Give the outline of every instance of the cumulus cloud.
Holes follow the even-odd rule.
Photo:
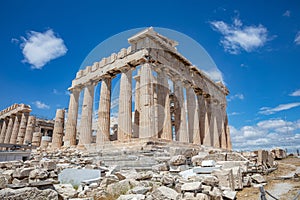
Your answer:
[[[294,42],[298,45],[300,45],[300,32],[299,30],[297,34],[296,34]]]
[[[239,54],[243,49],[247,52],[251,52],[262,46],[267,42],[268,38],[268,30],[264,26],[260,24],[257,26],[254,25],[250,26],[244,26],[241,20],[235,17],[232,25],[228,24],[222,21],[214,21],[210,22],[213,29],[219,32],[223,35],[222,39],[220,41],[225,51],[234,54]]]
[[[50,109],[50,106],[40,101],[36,101],[32,103],[38,108],[41,109]]]
[[[231,95],[227,100],[227,101],[231,101],[235,99],[243,100],[244,99],[244,95],[242,94],[234,94],[236,95]]]
[[[296,90],[289,95],[291,96],[300,96],[300,89],[298,89]]]
[[[294,152],[300,148],[300,120],[298,120],[293,122],[280,119],[270,119],[268,120],[261,121],[256,124],[252,126],[245,126],[238,129],[232,126],[230,126],[233,148],[236,150],[245,150],[266,149],[270,149],[278,147],[287,148],[289,152],[293,151]]]
[[[283,16],[288,17],[290,17],[291,13],[290,10],[286,10],[283,14]]]
[[[65,47],[64,42],[62,39],[55,35],[55,33],[50,29],[43,33],[32,31],[28,33],[26,38],[22,37],[23,41],[20,46],[22,48],[22,52],[24,56],[24,60],[23,61],[28,63],[31,64],[33,69],[42,69],[42,67],[50,61],[66,54],[67,50],[66,45]]]
[[[292,108],[300,106],[300,102],[293,102],[295,103],[281,104],[274,108],[266,107],[264,107],[260,108],[259,114],[268,115],[273,114],[280,111],[287,110],[288,110]]]

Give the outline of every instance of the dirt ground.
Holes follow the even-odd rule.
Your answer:
[[[277,160],[278,164],[278,169],[269,174],[264,176],[267,181],[267,185],[264,186],[264,189],[270,193],[278,199],[283,200],[292,200],[297,194],[300,190],[300,178],[286,179],[282,179],[278,180],[278,178],[285,176],[294,176],[295,172],[300,173],[300,158],[293,157],[289,157],[282,160]],[[251,187],[249,188],[245,188],[237,193],[237,200],[256,200],[260,199],[260,193],[258,187]],[[273,198],[267,195],[267,200],[273,200]],[[298,199],[300,200],[300,196]]]

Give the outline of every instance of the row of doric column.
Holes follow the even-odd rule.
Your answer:
[[[155,66],[146,62],[141,65],[137,74],[134,78],[136,82],[135,91],[135,97],[134,120],[132,120],[132,68],[128,67],[121,68],[120,82],[119,103],[118,123],[117,140],[124,142],[128,141],[132,138],[159,138],[184,142],[224,148],[229,149],[231,145],[227,122],[226,107],[217,100],[211,98],[209,94],[196,93],[191,85],[182,81],[179,75],[169,77],[167,69],[160,66]],[[68,146],[72,145],[76,145],[76,135],[79,131],[79,145],[84,145],[92,143],[92,119],[94,95],[94,88],[97,82],[89,81],[84,88],[73,87],[71,91],[70,98],[68,116],[64,141],[64,145]],[[110,137],[111,82],[112,76],[105,76],[102,79],[98,112],[98,121],[96,139],[96,144],[103,144],[108,141]],[[77,124],[79,100],[79,95],[82,88],[84,92],[80,125],[77,132]],[[171,92],[168,80],[173,80],[173,92]],[[153,70],[158,74],[155,78],[153,75]]]
[[[21,145],[31,143],[32,139],[32,135],[34,131],[35,123],[36,118],[33,116],[29,116],[29,112],[22,112],[24,113],[19,113],[13,114],[10,116],[5,117],[2,121],[0,139],[0,143],[13,144],[19,144]]]

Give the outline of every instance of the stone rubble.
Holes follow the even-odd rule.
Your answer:
[[[114,165],[108,165],[98,156],[94,153],[82,151],[74,148],[69,147],[64,149],[47,151],[39,149],[32,153],[30,160],[24,161],[14,161],[0,162],[0,199],[11,199],[11,197],[18,199],[25,199],[31,197],[38,199],[44,197],[51,199],[92,199],[96,200],[109,199],[117,199],[121,200],[134,199],[158,200],[173,199],[185,200],[198,199],[208,200],[217,199],[236,199],[236,193],[244,188],[267,182],[263,176],[263,171],[260,171],[259,167],[276,167],[276,163],[273,159],[273,166],[269,161],[273,153],[258,151],[253,154],[243,155],[232,152],[223,152],[219,150],[208,150],[204,147],[197,150],[198,154],[194,150],[190,151],[186,150],[180,150],[181,147],[168,149],[162,156],[159,152],[151,151],[153,156],[148,156],[148,159],[153,159],[157,162],[150,167],[138,168],[122,166],[122,161],[117,161],[117,153]],[[88,179],[83,181],[79,184],[65,183],[59,183],[58,176],[65,169],[95,169],[101,171],[101,177],[94,179]],[[145,153],[147,148],[143,147],[143,153]],[[180,154],[175,156],[175,152]]]

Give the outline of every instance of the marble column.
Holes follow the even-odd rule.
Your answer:
[[[215,100],[213,100],[211,105],[212,105],[211,121],[210,126],[211,134],[213,142],[213,147],[215,147],[219,148],[220,146],[220,136],[218,128],[218,115],[220,115],[220,113],[218,113],[218,102]]]
[[[181,80],[177,78],[175,81],[175,83],[174,92],[178,102],[177,113],[175,117],[175,120],[179,123],[176,131],[176,125],[175,128],[176,134],[178,138],[178,141],[183,142],[189,142],[189,137],[187,127],[186,114],[186,110],[184,96],[183,88]],[[179,114],[180,112],[180,116]]]
[[[33,135],[32,141],[32,145],[38,147],[40,146],[41,140],[42,135],[41,132],[34,132]]]
[[[4,143],[5,137],[6,132],[9,119],[8,121],[8,119],[4,119],[3,122],[3,123],[0,136],[0,143]]]
[[[220,104],[220,109],[219,107],[221,115],[219,116],[220,120],[219,119],[220,126],[221,142],[221,148],[226,149],[227,149],[227,139],[225,127],[226,110],[226,105],[222,104]]]
[[[18,133],[20,125],[21,118],[22,114],[21,113],[17,113],[15,119],[13,128],[11,137],[9,143],[12,144],[16,144],[17,140]]]
[[[7,130],[5,136],[4,143],[8,144],[10,140],[14,124],[15,119],[15,115],[14,114],[10,116],[9,122],[7,128]]]
[[[202,121],[202,129],[204,132],[203,145],[208,146],[213,146],[213,139],[211,133],[211,127],[210,125],[212,120],[211,119],[211,101],[210,97],[204,97],[202,104],[203,105],[204,103],[204,112],[202,116],[201,115]]]
[[[17,138],[17,144],[23,144],[24,140],[24,135],[25,137],[26,130],[29,114],[28,112],[24,112],[26,113],[22,113],[20,125]]]
[[[107,77],[102,79],[100,95],[99,107],[98,112],[98,128],[96,138],[96,143],[99,144],[103,144],[106,142],[104,141],[109,141],[110,131],[110,117],[111,97],[111,77]]]
[[[187,101],[188,120],[189,138],[189,142],[192,143],[197,144],[201,144],[200,134],[199,117],[198,103],[195,97],[195,93],[192,87],[190,86],[188,86],[186,91]]]
[[[121,70],[120,88],[119,103],[118,124],[118,140],[124,142],[124,141],[128,141],[131,139],[132,135],[132,70],[130,69],[125,68]]]
[[[80,90],[76,88],[72,90],[71,91],[69,104],[68,113],[68,118],[66,124],[66,131],[64,139],[64,146],[67,146],[76,145],[77,124],[78,112],[78,105]]]
[[[154,94],[151,86],[152,80],[152,72],[151,65],[148,63],[143,63],[141,67],[140,88],[140,100],[141,110],[140,114],[139,133],[139,137],[142,138],[146,138],[153,137],[155,134],[155,119],[154,98]]]
[[[80,125],[79,132],[80,132],[79,139],[79,145],[81,145],[90,144],[92,140],[92,123],[93,111],[94,91],[94,83],[92,82],[88,82],[84,90],[84,95],[82,109]]]
[[[35,130],[36,117],[32,116],[29,116],[29,117],[26,129],[24,140],[23,144],[31,144],[34,130]]]
[[[171,121],[170,100],[170,91],[167,77],[166,73],[164,69],[159,68],[157,71],[157,75],[158,89],[157,87],[158,103],[159,107],[158,112],[158,124],[159,134],[160,138],[168,140],[172,140],[172,126]]]
[[[225,127],[227,139],[226,143],[227,141],[227,150],[232,150],[232,144],[231,140],[230,131],[228,123],[228,119],[226,115],[225,126]]]
[[[135,89],[135,104],[134,119],[133,134],[133,138],[139,138],[139,129],[140,113],[141,109],[140,102],[140,72],[138,69],[138,75],[134,77],[134,78],[136,82]]]
[[[65,114],[65,110],[63,109],[57,109],[56,114],[54,126],[52,140],[52,148],[60,148],[62,146],[64,130],[64,124]]]

